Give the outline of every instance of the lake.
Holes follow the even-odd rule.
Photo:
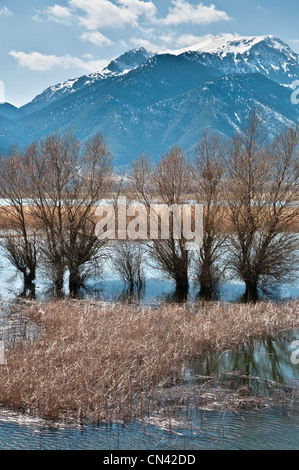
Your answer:
[[[126,290],[123,283],[114,272],[111,264],[108,260],[103,266],[99,277],[89,279],[85,289],[81,289],[80,294],[81,298],[89,299],[97,299],[107,301],[113,301],[126,300]],[[146,280],[144,289],[140,294],[139,301],[146,303],[158,302],[166,299],[170,301],[174,300],[175,286],[174,282],[162,277],[160,272],[153,269],[145,264],[144,268]],[[23,290],[22,276],[16,270],[7,259],[1,246],[0,247],[0,300],[4,301],[13,299],[21,294]],[[240,282],[224,279],[221,285],[219,296],[219,300],[231,302],[238,301],[241,299],[245,291],[244,285]],[[298,277],[294,279],[293,283],[273,289],[273,299],[284,299],[299,298],[299,272]],[[47,277],[37,270],[36,295],[36,299],[50,298],[53,294],[50,284],[48,282]],[[196,299],[198,292],[198,288],[191,282],[188,298],[191,302]],[[65,291],[68,292],[67,281],[65,287]]]

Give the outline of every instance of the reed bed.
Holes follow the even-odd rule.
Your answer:
[[[15,223],[16,210],[11,206],[2,207],[0,202],[0,235],[2,230],[12,230],[16,227]],[[40,221],[32,211],[32,207],[28,206],[23,207],[24,210],[26,226],[29,230],[36,230],[41,229]],[[233,228],[231,224],[229,210],[224,203],[224,209],[222,216],[222,223],[220,224],[224,233],[229,234],[233,234]],[[299,233],[299,218],[295,216],[286,229],[287,232]],[[163,204],[163,200],[156,199],[156,203]],[[127,225],[131,220],[135,217],[127,217]],[[110,198],[112,202],[114,200],[114,196]],[[188,198],[192,199],[196,196],[192,196]],[[95,216],[95,221],[99,220]],[[294,212],[290,209],[289,213]],[[259,210],[260,213],[264,211]],[[265,215],[267,216],[267,212]],[[93,213],[94,216],[94,210]]]
[[[17,344],[7,355],[6,364],[1,366],[0,405],[5,408],[28,413],[45,419],[82,422],[127,421],[148,415],[154,408],[152,389],[167,387],[179,382],[188,361],[210,350],[222,351],[235,348],[249,339],[259,339],[269,335],[276,335],[284,331],[299,327],[299,301],[280,304],[262,303],[248,305],[216,303],[200,304],[191,307],[187,305],[166,304],[156,308],[132,305],[108,304],[69,300],[26,304],[28,319],[39,324],[40,334],[34,339]]]

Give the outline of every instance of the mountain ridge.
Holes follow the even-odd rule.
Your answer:
[[[7,150],[14,140],[23,145],[57,130],[72,129],[82,142],[99,131],[104,135],[112,152],[120,164],[127,164],[142,151],[152,152],[155,158],[174,145],[182,145],[186,151],[191,151],[204,130],[211,129],[227,137],[239,130],[248,112],[254,107],[264,110],[269,136],[283,127],[297,124],[299,117],[298,107],[291,104],[291,84],[299,75],[299,55],[292,51],[290,47],[274,36],[247,37],[230,37],[226,35],[186,49],[169,52],[153,52],[140,48],[128,51],[112,61],[103,71],[73,79],[50,87],[16,112],[14,120],[7,120],[0,110],[0,150]]]
[[[156,52],[148,51],[142,47],[130,50],[112,60],[108,66],[101,71],[75,78],[70,79],[50,87],[39,94],[30,102],[19,108],[27,113],[28,108],[33,104],[33,110],[41,108],[35,105],[44,98],[46,102],[45,105],[68,94],[71,94],[81,89],[85,86],[91,85],[101,80],[128,73],[136,68],[146,63],[146,61],[156,56],[167,54],[177,56],[183,55],[192,60],[196,60],[203,64],[211,67],[215,66],[215,60],[217,61],[217,67],[221,69],[224,74],[233,73],[241,68],[240,63],[236,64],[232,59],[239,55],[248,54],[252,48],[265,46],[275,51],[279,45],[279,52],[283,51],[289,54],[289,60],[295,62],[291,65],[296,65],[297,72],[299,73],[299,54],[294,53],[289,46],[274,36],[252,36],[244,37],[236,35],[221,35],[192,46],[178,50],[172,50]],[[255,71],[263,72],[264,67],[258,67],[258,65],[246,65],[248,56],[242,65],[242,73],[251,73]],[[272,64],[274,74],[277,65]],[[299,75],[292,75],[292,81]],[[283,57],[285,65],[285,53]],[[214,63],[210,63],[213,57]]]

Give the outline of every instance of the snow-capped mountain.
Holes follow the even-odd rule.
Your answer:
[[[299,77],[299,55],[279,39],[272,36],[244,37],[226,35],[221,37],[205,38],[200,44],[180,50],[153,53],[141,48],[129,51],[115,59],[103,70],[50,87],[19,110],[10,110],[13,120],[0,111],[0,149],[4,150],[15,141],[22,145],[58,130],[62,131],[71,128],[80,140],[84,141],[97,132],[101,132],[106,139],[112,152],[121,164],[129,162],[143,151],[152,153],[156,159],[173,145],[182,145],[186,151],[191,151],[204,130],[213,129],[225,136],[230,136],[239,129],[253,106],[263,109],[269,136],[274,135],[281,127],[295,125],[299,118],[299,107],[291,104],[291,83]]]
[[[273,36],[244,37],[228,35],[224,35],[207,39],[201,43],[172,53],[179,55],[183,54],[191,60],[196,60],[207,65],[217,68],[226,74],[233,73],[260,73],[274,80],[283,85],[289,85],[298,77],[299,69],[299,54],[295,54],[289,46],[279,39]]]
[[[78,78],[70,79],[61,83],[55,85],[48,88],[38,95],[29,103],[25,105],[21,108],[24,114],[29,114],[37,111],[58,100],[76,92],[91,84],[92,84],[103,78],[103,76],[99,71],[90,75],[85,75]]]
[[[126,52],[117,58],[111,61],[109,65],[104,69],[103,68],[102,74],[105,76],[119,75],[127,73],[132,70],[136,68],[146,62],[150,58],[157,54],[157,53],[149,51],[142,47]]]
[[[101,80],[114,76],[121,75],[129,72],[144,63],[148,59],[154,55],[155,53],[147,51],[143,48],[138,48],[125,53],[110,62],[109,65],[100,72],[96,72],[89,75],[85,75],[79,78],[70,79],[50,87],[34,98],[33,101],[22,107],[23,111],[27,114],[40,109],[55,101],[78,91],[86,87],[94,84]]]
[[[179,55],[188,52],[206,53],[213,54],[223,58],[230,54],[235,56],[249,54],[251,50],[257,46],[262,47],[268,46],[272,49],[272,53],[275,49],[281,52],[285,52],[296,58],[296,54],[291,50],[289,46],[278,38],[272,35],[258,36],[240,36],[236,34],[224,34],[217,36],[207,36],[203,38],[201,42],[192,46],[177,50],[168,51],[176,55]]]

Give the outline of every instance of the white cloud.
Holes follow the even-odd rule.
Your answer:
[[[31,70],[44,72],[51,70],[56,67],[61,67],[67,69],[75,68],[83,70],[90,73],[96,70],[101,70],[108,65],[108,60],[101,60],[91,59],[89,55],[86,61],[78,57],[73,57],[69,55],[60,56],[43,54],[39,52],[33,52],[27,53],[20,51],[11,50],[9,54],[17,60],[19,66],[28,68]]]
[[[210,24],[214,22],[231,20],[226,12],[217,8],[214,4],[207,5],[202,2],[195,4],[191,3],[187,0],[171,0],[171,6],[169,7],[167,16],[163,18],[157,17],[157,9],[153,0],[68,0],[68,6],[62,6],[58,4],[46,8],[35,16],[35,19],[39,21],[47,20],[69,24],[75,21],[87,30],[92,32],[89,37],[86,32],[84,40],[92,39],[91,42],[101,44],[106,42],[98,35],[97,39],[94,32],[104,28],[122,28],[126,26],[130,26],[137,27],[141,35],[144,28],[149,26],[157,28],[157,26],[163,27],[184,24]]]
[[[132,11],[137,15],[140,16],[144,15],[149,18],[154,18],[157,12],[156,7],[152,1],[128,0],[119,0],[119,3],[125,7],[130,9]]]
[[[132,37],[130,40],[130,41],[134,46],[139,47],[144,47],[146,50],[155,52],[158,51],[162,51],[164,50],[163,46],[159,46],[158,44],[153,42],[150,40],[142,38],[136,37]]]
[[[169,14],[163,19],[159,21],[165,25],[177,25],[185,23],[202,24],[209,24],[223,20],[227,21],[231,19],[230,18],[225,11],[219,10],[212,4],[208,6],[201,3],[194,5],[185,0],[172,0],[173,6],[169,8]]]
[[[13,15],[12,11],[7,8],[6,6],[2,7],[1,6],[0,4],[0,16],[9,16]]]
[[[55,66],[61,64],[61,58],[54,55],[45,55],[38,52],[33,52],[27,53],[13,50],[8,53],[17,60],[20,66],[28,68],[32,70],[41,71],[46,71],[51,70]]]
[[[114,43],[108,38],[99,32],[97,31],[90,31],[92,32],[87,32],[83,33],[80,37],[83,41],[87,41],[99,47],[108,46]]]
[[[130,0],[118,0],[118,5],[108,0],[69,0],[69,6],[73,9],[83,11],[83,16],[78,16],[80,24],[89,30],[95,30],[100,28],[119,27],[129,24],[137,26],[139,17],[144,16],[152,19],[156,12],[156,7],[152,1]]]
[[[46,9],[42,11],[38,11],[38,12],[33,18],[34,20],[39,21],[41,22],[46,20],[49,21],[53,21],[57,23],[61,23],[65,24],[70,25],[73,18],[73,16],[72,12],[70,8],[56,4],[53,6],[47,7]]]
[[[175,39],[174,45],[178,48],[182,48],[195,45],[195,44],[199,43],[208,37],[206,36],[198,36],[190,34],[183,34]]]
[[[57,22],[69,22],[72,17],[72,13],[70,9],[68,7],[64,7],[57,4],[54,5],[54,6],[46,8],[45,13],[48,17],[50,19]]]
[[[132,44],[137,47],[143,47],[147,49],[147,50],[163,52],[174,52],[184,48],[191,47],[198,44],[211,40],[216,37],[211,34],[200,36],[195,35],[191,34],[182,34],[179,37],[175,31],[169,31],[164,34],[157,34],[152,33],[148,39],[144,38],[136,37],[132,37],[130,40]],[[226,37],[231,39],[235,39],[235,35],[228,34]]]

